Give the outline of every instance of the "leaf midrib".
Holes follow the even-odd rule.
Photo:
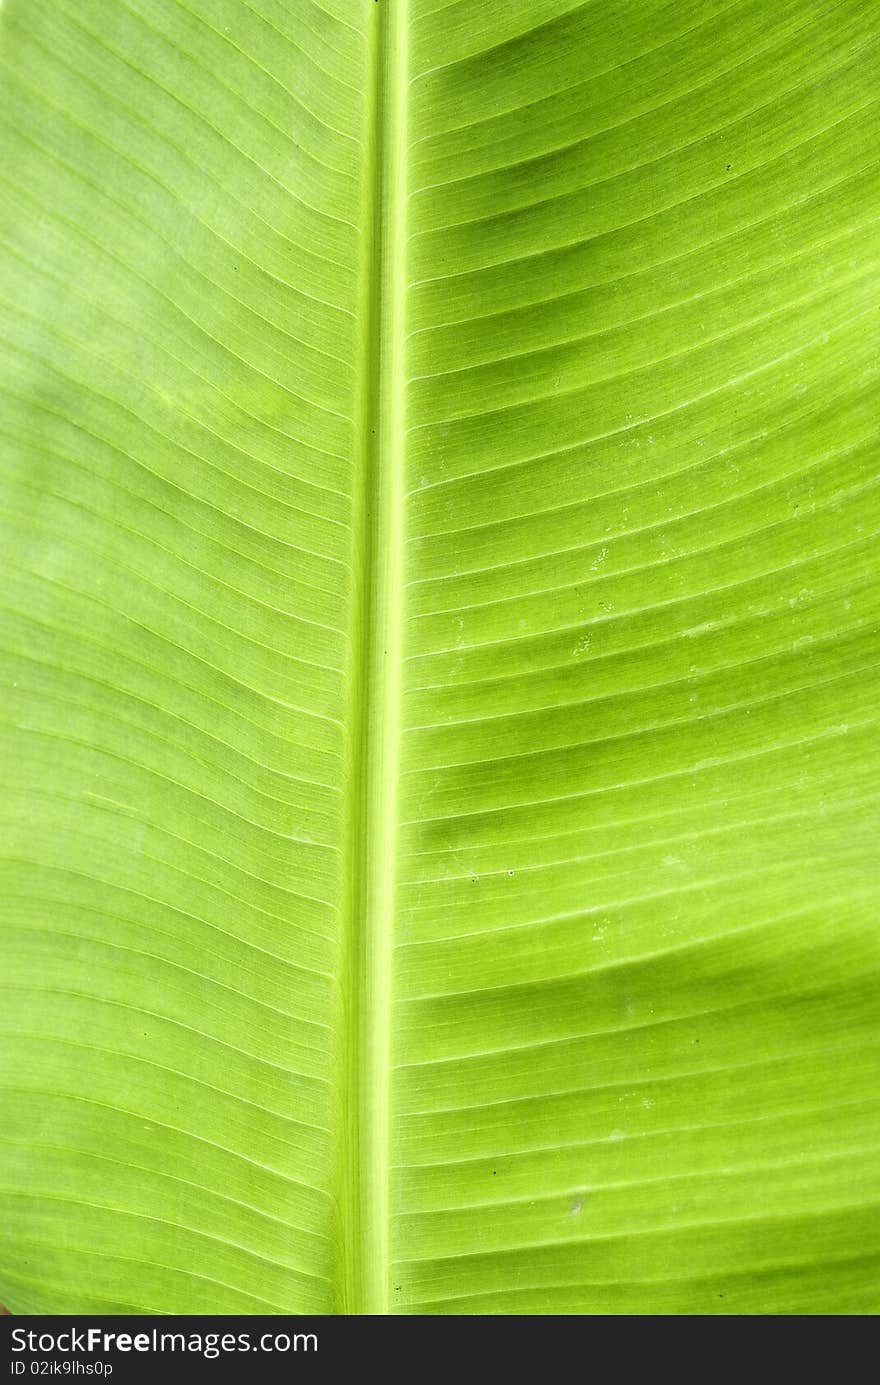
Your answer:
[[[342,990],[339,1015],[341,1120],[337,1184],[340,1211],[336,1293],[338,1311],[348,1314],[384,1315],[389,1305],[389,1092],[391,1021],[391,962],[399,734],[402,622],[404,349],[406,170],[405,128],[407,0],[376,0],[369,5],[364,126],[366,134],[362,195],[359,318],[362,326],[355,442],[356,493],[353,520],[353,579],[346,799],[349,806],[346,840]]]

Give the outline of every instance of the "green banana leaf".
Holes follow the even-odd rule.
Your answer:
[[[856,1314],[880,1312],[877,437],[880,364],[880,9],[860,0],[5,0],[0,11],[0,465],[2,469],[2,1067],[0,1294],[13,1313]]]

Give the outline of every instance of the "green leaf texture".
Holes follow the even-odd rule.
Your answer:
[[[14,1313],[855,1314],[880,1312],[877,633],[880,10],[860,0],[5,0],[0,11],[0,514],[2,1041],[0,1293]]]

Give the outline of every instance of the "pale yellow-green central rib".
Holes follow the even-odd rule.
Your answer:
[[[350,793],[352,804],[349,834],[349,915],[346,942],[345,1026],[346,1050],[342,1075],[347,1113],[342,1154],[340,1304],[343,1313],[384,1314],[389,1307],[389,1127],[391,972],[402,641],[403,494],[406,188],[406,0],[378,0],[370,5],[367,108],[368,133],[364,193],[361,310],[364,347],[360,362],[361,488],[355,508],[355,595],[352,648]]]

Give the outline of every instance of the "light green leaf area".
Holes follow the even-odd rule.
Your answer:
[[[880,364],[880,10],[859,0],[7,0],[0,11],[0,511],[2,1059],[0,1294],[14,1313],[856,1314],[880,1312],[877,438]]]

